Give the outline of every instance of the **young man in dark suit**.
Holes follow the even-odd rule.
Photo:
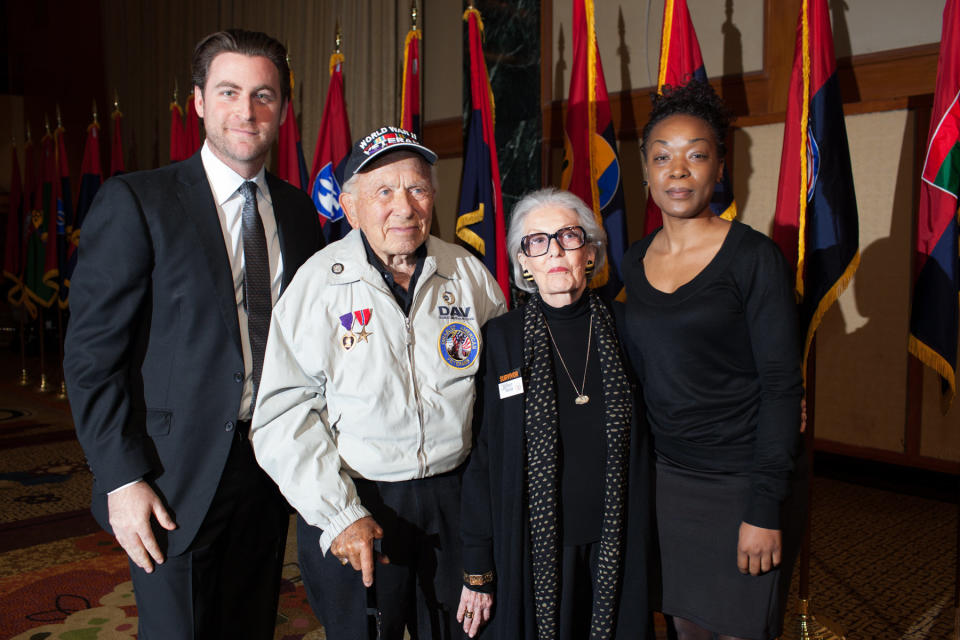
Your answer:
[[[115,535],[129,556],[139,618],[139,638],[273,638],[287,521],[287,509],[274,484],[255,463],[248,437],[272,306],[303,262],[323,245],[317,214],[307,195],[264,171],[264,165],[284,117],[291,90],[283,45],[262,33],[232,30],[209,35],[197,45],[192,63],[196,107],[206,130],[206,144],[191,159],[159,169],[124,175],[105,182],[86,220],[71,292],[71,316],[63,364],[78,436],[95,477],[91,507],[100,524]]]

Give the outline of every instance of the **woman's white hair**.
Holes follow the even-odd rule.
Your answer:
[[[544,188],[527,194],[514,206],[506,239],[508,253],[511,261],[515,286],[527,292],[536,291],[536,284],[523,279],[521,266],[517,257],[521,250],[521,241],[524,235],[525,221],[530,214],[542,208],[548,207],[565,208],[577,214],[579,224],[586,232],[586,241],[584,246],[593,245],[596,249],[594,273],[600,272],[606,262],[606,248],[607,236],[602,226],[598,224],[592,210],[577,196],[571,192],[552,188]]]

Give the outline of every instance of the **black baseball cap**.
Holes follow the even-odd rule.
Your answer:
[[[341,186],[376,158],[392,152],[404,150],[416,153],[430,164],[434,164],[438,158],[435,152],[422,145],[415,134],[399,127],[391,126],[384,126],[376,129],[355,142],[350,152],[339,164],[336,170],[336,176]]]

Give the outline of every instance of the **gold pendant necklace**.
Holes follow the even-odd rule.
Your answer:
[[[592,335],[593,313],[591,313],[588,331],[588,336],[585,365],[582,383],[579,390],[578,390],[573,378],[560,352],[545,317],[544,322],[552,343],[557,353],[563,367],[577,395],[574,401],[576,405],[586,405],[591,399],[582,391],[585,391],[585,383],[589,362],[589,358]]]

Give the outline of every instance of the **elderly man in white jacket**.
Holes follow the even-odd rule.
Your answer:
[[[481,330],[486,321],[506,311],[502,291],[481,262],[461,248],[429,236],[436,183],[431,167],[437,156],[402,129],[384,126],[359,140],[338,170],[344,183],[339,203],[354,231],[307,260],[274,310],[250,436],[257,458],[298,513],[299,560],[310,603],[331,640],[364,638],[373,624],[384,638],[402,638],[405,627],[420,638],[461,637],[455,615],[462,581],[459,534],[460,470],[470,451],[474,379],[480,360]]]

